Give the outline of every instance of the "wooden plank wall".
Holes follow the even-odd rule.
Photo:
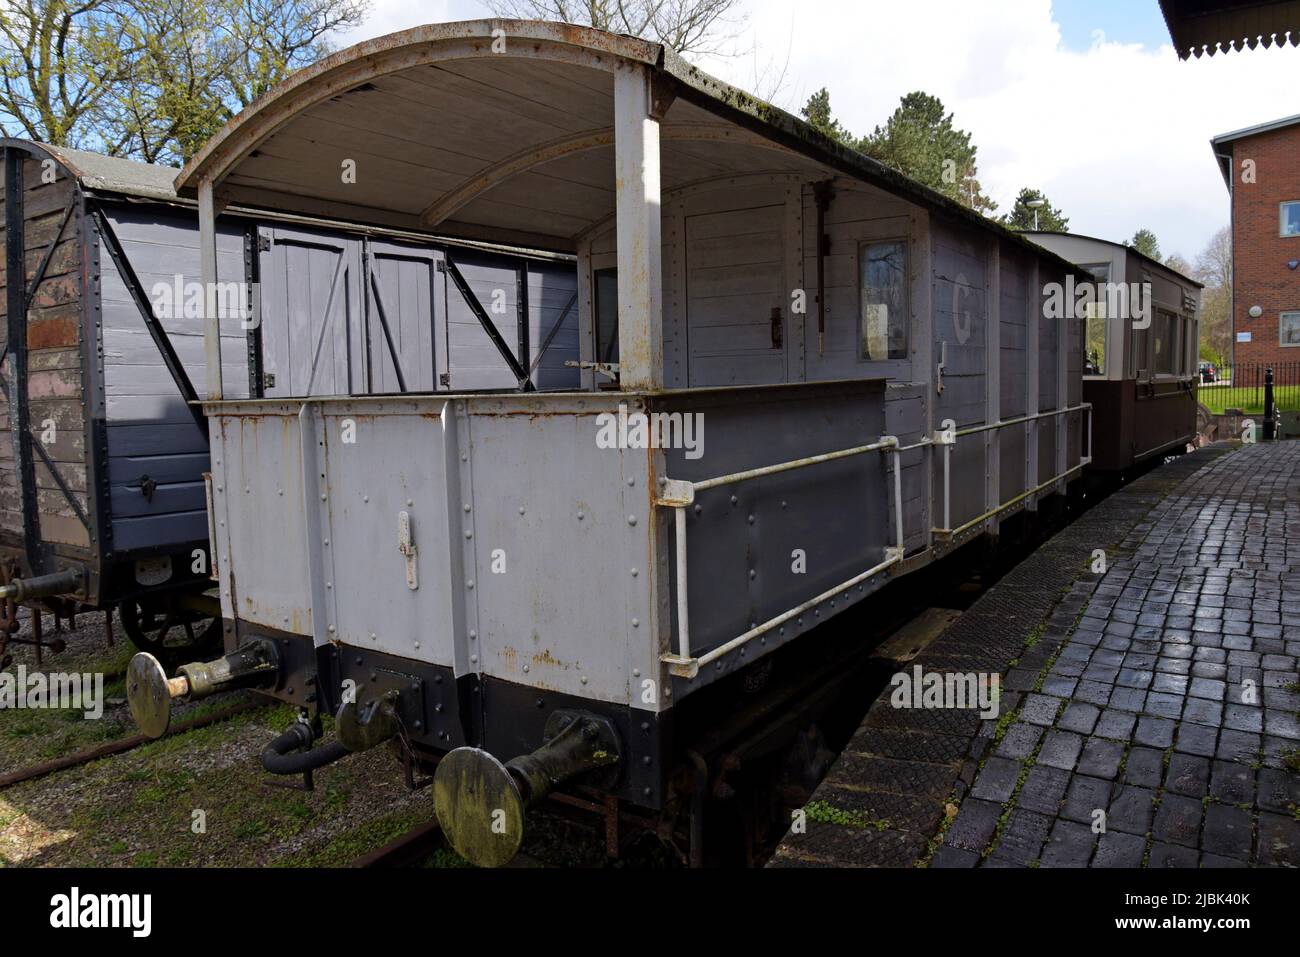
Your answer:
[[[63,231],[29,307],[27,320],[29,428],[35,442],[40,443],[69,488],[82,511],[87,513],[87,478],[85,462],[85,423],[81,375],[81,211],[79,203]],[[25,284],[29,284],[61,225],[66,206],[74,198],[75,184],[54,162],[23,158]],[[32,454],[40,535],[45,542],[88,548],[89,532],[39,456]],[[22,498],[15,467],[13,434],[6,395],[3,423],[7,433],[0,456],[0,526],[6,531],[22,532]],[[5,363],[6,378],[12,382],[13,370]],[[0,274],[0,286],[7,288],[8,277]],[[0,310],[8,304],[0,294]]]

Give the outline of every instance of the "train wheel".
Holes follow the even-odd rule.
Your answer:
[[[154,655],[170,673],[181,664],[209,657],[220,648],[222,633],[220,618],[208,616],[197,610],[183,607],[174,595],[161,598],[127,599],[117,607],[123,628],[135,648]]]

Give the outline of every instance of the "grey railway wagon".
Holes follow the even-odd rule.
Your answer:
[[[518,846],[523,807],[574,773],[623,800],[670,814],[687,799],[678,784],[713,772],[682,765],[681,709],[772,654],[879,588],[1064,490],[1089,462],[1088,408],[1082,400],[1082,323],[1046,314],[1043,288],[1084,274],[1067,261],[816,133],[795,118],[701,73],[659,45],[561,24],[498,20],[424,26],[346,49],[299,73],[231,122],[179,174],[178,192],[197,197],[205,238],[225,202],[562,250],[577,255],[579,383],[560,392],[531,394],[514,387],[385,397],[325,395],[304,388],[256,400],[230,393],[211,353],[206,368],[217,564],[230,653],[219,665],[194,663],[168,684],[145,658],[135,662],[133,708],[151,734],[165,730],[170,699],[242,682],[304,704],[304,722],[267,754],[312,743],[320,713],[335,713],[342,746],[354,750],[397,735],[410,756],[440,758],[433,800],[452,843],[479,862],[502,861]],[[339,756],[333,745],[299,755],[294,770]],[[356,162],[356,182],[339,182],[344,161]],[[214,349],[222,322],[210,319],[207,342]]]
[[[25,281],[6,286],[1,424],[12,439],[0,444],[0,561],[31,597],[122,609],[124,623],[135,641],[161,636],[169,611],[179,633],[215,620],[193,606],[193,593],[210,587],[208,518],[203,475],[209,468],[207,427],[194,390],[204,368],[198,222],[193,202],[178,200],[171,186],[176,170],[17,140],[4,140],[6,264],[11,275],[25,261]],[[217,225],[217,306],[222,315],[222,375],[231,398],[338,392],[367,394],[503,387],[561,388],[576,385],[578,372],[564,363],[576,359],[576,280],[571,256],[506,256],[482,244],[436,243],[432,237],[381,229],[345,229],[309,216],[288,219],[230,209]]]

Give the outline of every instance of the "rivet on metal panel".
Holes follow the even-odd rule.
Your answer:
[[[635,578],[636,576],[637,578],[639,573],[637,568],[632,568],[631,571],[631,576]]]
[[[474,580],[467,580],[466,585],[467,589],[473,590],[474,586]]]
[[[697,503],[694,507],[694,512],[698,515],[702,513],[702,506]]]
[[[738,500],[737,496],[733,495],[730,497],[730,501],[733,506],[737,504]]]
[[[407,506],[409,507],[413,506],[413,501],[412,499],[408,499],[406,503]]]
[[[787,503],[786,501],[782,501],[780,505],[780,506],[783,510],[787,508]]]
[[[580,680],[583,685],[585,685],[589,682],[587,676],[582,676]]]
[[[756,571],[753,569],[749,569],[749,576],[750,580],[756,579]],[[755,627],[752,624],[751,627]]]
[[[627,521],[630,526],[635,526],[637,523],[637,519],[635,515],[629,515]]]
[[[580,521],[584,519],[585,515],[583,512],[579,511],[577,514],[577,519]]]
[[[326,501],[327,497],[325,493],[321,493],[320,498],[321,501]]]
[[[525,514],[525,509],[522,505],[518,508],[518,512],[521,516]]]
[[[467,529],[464,533],[464,536],[467,540],[472,539],[473,535],[472,531]]]
[[[461,460],[462,462],[466,462],[468,458],[468,457],[467,453],[462,453],[461,456]]]
[[[640,677],[641,673],[640,669],[638,668],[637,668],[633,670],[633,676],[636,677]]]
[[[754,514],[748,514],[747,519],[749,524],[753,524],[755,520]]]
[[[467,503],[463,505],[463,509],[465,513],[471,513],[471,505]]]
[[[628,486],[631,487],[635,486],[635,477],[629,477],[626,481]]]
[[[283,489],[277,489],[277,495],[282,496],[283,496]]]
[[[331,541],[327,538],[323,540],[323,545],[325,546],[329,546],[330,542]]]
[[[369,496],[367,495],[363,497],[363,503],[368,503],[369,501]]]
[[[632,626],[635,628],[639,627],[639,619],[634,617],[631,621]]]
[[[475,640],[477,636],[476,630],[469,630],[468,636],[470,640]]]
[[[332,582],[326,582],[326,588],[328,589],[332,589]]]
[[[522,669],[524,673],[529,673],[530,671],[530,666],[526,664],[524,664]]]
[[[478,655],[471,655],[470,659],[471,663],[477,663],[478,659]]]
[[[331,624],[332,625],[329,625],[327,629],[329,633],[334,633],[336,629],[335,630],[335,626]]]

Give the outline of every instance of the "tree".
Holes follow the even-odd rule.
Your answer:
[[[1131,240],[1126,244],[1142,254],[1157,261],[1161,259],[1158,241],[1154,233],[1148,229],[1142,228],[1137,230]]]
[[[1017,230],[1032,230],[1036,228],[1043,231],[1058,232],[1068,232],[1068,218],[1063,215],[1060,208],[1053,207],[1042,192],[1036,189],[1026,187],[1021,190],[1017,197],[1010,213],[1001,217],[1001,222],[1009,228]],[[1038,208],[1036,218],[1034,208],[1027,205],[1032,201],[1042,201],[1046,204]]]
[[[832,115],[828,90],[824,87],[809,98],[806,104],[801,110],[802,115],[813,128],[843,145],[857,149],[858,141]]]
[[[142,51],[122,29],[133,13],[133,0],[81,0],[76,5],[60,0],[12,0],[0,6],[0,113],[4,114],[0,124],[5,134],[21,136],[59,146],[75,145],[79,127],[120,82],[130,76]]]
[[[1200,345],[1202,357],[1221,365],[1231,352],[1232,340],[1231,300],[1232,294],[1232,239],[1230,227],[1225,226],[1216,232],[1198,256],[1193,277],[1206,285],[1201,294],[1200,311]]]
[[[947,113],[940,99],[918,90],[903,96],[898,107],[882,126],[878,126],[858,144],[862,152],[960,203],[980,212],[992,212],[997,204],[983,194],[977,178],[977,147],[971,142],[972,134],[955,127],[953,113]]]
[[[182,163],[228,119],[294,71],[330,51],[328,35],[363,21],[370,0],[158,0],[83,0],[75,7],[62,0],[12,0],[0,9],[0,127],[55,145],[80,146],[153,162]]]
[[[639,37],[661,43],[679,53],[717,53],[722,42],[731,38],[745,18],[739,12],[742,0],[487,0],[487,6],[496,16],[527,19],[557,20]]]
[[[1190,263],[1177,253],[1172,253],[1164,258],[1164,265],[1173,270],[1181,274],[1190,278],[1194,277],[1194,269]]]

